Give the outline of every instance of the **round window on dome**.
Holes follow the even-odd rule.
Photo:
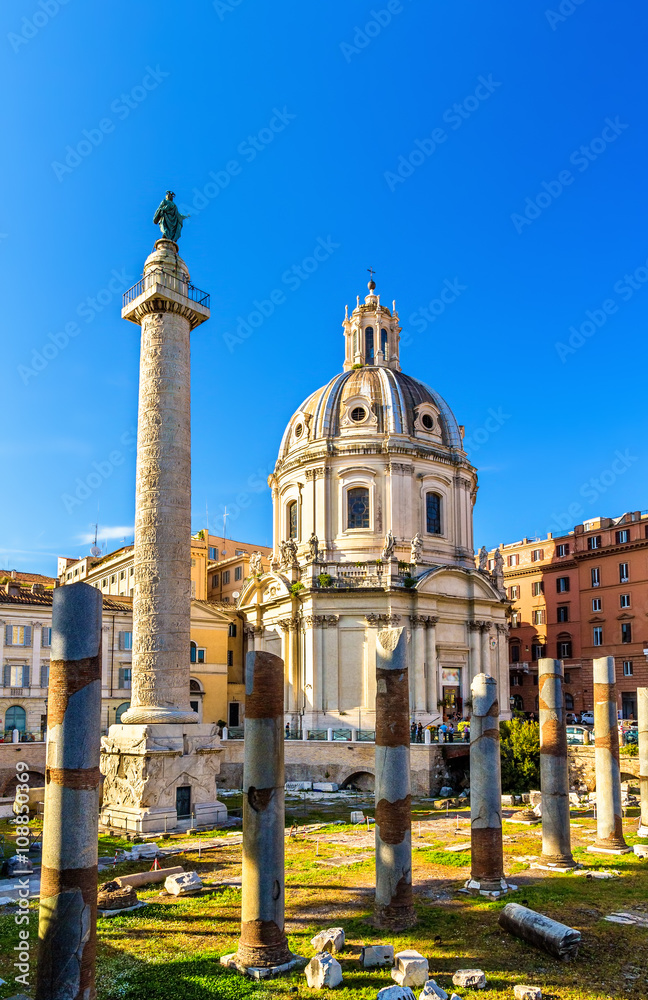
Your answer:
[[[352,409],[350,414],[351,420],[357,423],[362,422],[366,417],[366,411],[364,407],[358,406]]]
[[[303,433],[304,427],[303,423],[299,423],[295,426],[294,433],[295,437],[299,439],[302,435]]]
[[[421,418],[421,422],[423,426],[427,430],[431,430],[434,426],[434,421],[432,416],[428,413],[424,413]]]

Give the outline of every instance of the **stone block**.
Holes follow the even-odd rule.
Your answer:
[[[198,891],[204,887],[202,881],[196,872],[188,872],[170,876],[165,879],[165,888],[168,893],[175,895],[183,895],[192,893]]]
[[[540,987],[530,986],[519,984],[515,984],[514,991],[515,1000],[541,1000],[542,996],[542,991]]]
[[[161,855],[161,851],[158,845],[154,842],[145,843],[137,844],[128,852],[130,856],[130,860],[151,860]]]
[[[443,786],[439,792],[439,796],[445,799],[453,796],[453,791],[452,787],[448,786]]]
[[[514,806],[515,802],[515,796],[510,794],[502,794],[501,797],[501,805],[503,806],[510,807]]]
[[[428,981],[429,964],[428,960],[415,950],[406,950],[395,954],[395,966],[390,973],[392,977],[400,986],[421,987]]]
[[[361,824],[365,822],[365,817],[363,811],[352,811],[350,814],[350,822],[353,824]]]
[[[633,848],[634,853],[639,857],[644,858],[648,858],[648,845],[639,844],[635,844]]]
[[[334,953],[342,952],[344,948],[345,938],[345,933],[343,929],[339,927],[333,927],[321,931],[311,939],[311,945],[317,953],[327,952]]]
[[[444,1000],[448,1000],[448,993],[435,983],[435,979],[430,979],[425,984],[422,991],[419,996],[419,1000]]]
[[[481,989],[485,988],[486,982],[486,978],[484,972],[479,969],[466,969],[458,970],[453,976],[453,983],[455,986],[475,989]]]
[[[20,855],[15,855],[6,861],[6,866],[7,878],[11,879],[19,876],[33,873],[33,866],[30,860],[22,858]]]
[[[285,784],[285,790],[287,793],[291,792],[308,791],[312,790],[313,784],[311,781],[287,781]]]
[[[363,946],[361,950],[360,959],[360,963],[363,968],[388,967],[394,965],[394,947],[391,945],[375,945],[371,946]]]
[[[182,874],[184,870],[182,866],[172,867],[174,868],[160,869],[152,871],[141,872],[123,876],[116,876],[115,881],[122,887],[130,886],[135,888],[150,884],[162,882],[172,875]]]
[[[326,792],[337,792],[339,787],[337,783],[331,782],[313,782],[312,787],[313,791]]]
[[[537,790],[532,790],[528,793],[529,797],[528,802],[533,806],[541,802],[541,791]]]
[[[305,972],[307,983],[310,988],[320,989],[336,987],[342,983],[342,971],[340,965],[330,952],[324,951],[314,956],[305,968]]]
[[[389,986],[381,989],[377,995],[376,1000],[416,1000],[415,994],[413,992],[408,986]]]

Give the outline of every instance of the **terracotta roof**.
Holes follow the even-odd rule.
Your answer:
[[[0,589],[0,604],[22,607],[35,606],[52,606],[53,596],[53,591],[49,591],[39,594],[33,594],[28,590],[23,588],[20,596],[10,596]],[[132,612],[132,602],[127,599],[116,600],[112,598],[103,596],[103,607],[104,611],[117,611]]]
[[[0,569],[0,579],[6,577],[10,580],[14,580],[20,583],[41,583],[53,586],[57,583],[57,578],[35,573],[30,573],[14,570],[7,569],[7,570]]]

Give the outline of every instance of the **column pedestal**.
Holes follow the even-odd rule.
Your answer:
[[[216,798],[216,777],[220,772],[219,752],[223,749],[214,724],[152,725],[113,725],[102,741],[101,771],[105,776],[101,821],[104,827],[139,834],[163,833],[194,826],[212,827],[227,820],[227,808]],[[190,815],[179,817],[177,811],[179,801],[188,802]],[[177,793],[177,788],[188,788],[189,792]]]

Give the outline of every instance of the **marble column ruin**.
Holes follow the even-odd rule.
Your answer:
[[[402,628],[387,628],[378,632],[376,639],[375,794],[375,834],[376,868],[375,915],[378,926],[400,929],[413,926],[416,921],[412,890],[409,688],[407,661],[407,632]]]
[[[639,827],[637,832],[640,837],[648,837],[648,687],[637,688],[638,747],[639,753],[639,772],[641,813]]]
[[[472,698],[472,712],[470,728],[471,875],[465,888],[474,893],[502,895],[508,892],[509,888],[504,875],[501,806],[501,784],[499,710],[496,679],[484,673],[479,673],[473,680],[471,688]]]
[[[595,658],[593,662],[596,795],[597,835],[595,843],[587,849],[594,853],[625,853],[631,850],[625,842],[623,835],[617,706],[614,656]]]
[[[208,296],[191,286],[188,269],[172,240],[159,239],[145,263],[143,278],[124,295],[123,317],[141,328],[141,339],[135,515],[132,681],[132,699],[121,725],[112,726],[102,745],[102,767],[105,777],[102,819],[105,825],[142,833],[176,829],[178,822],[178,806],[188,809],[196,825],[211,825],[226,817],[226,808],[216,800],[219,741],[215,724],[198,724],[198,715],[190,708],[191,520],[190,341],[192,331],[209,318]]]
[[[248,652],[246,659],[246,701],[243,794],[243,849],[241,931],[237,954],[226,956],[222,963],[235,965],[241,972],[250,968],[275,969],[288,969],[298,960],[289,950],[284,928],[284,853],[285,831],[284,716],[284,664],[281,658],[270,652]]]
[[[542,859],[545,864],[558,867],[572,867],[575,863],[571,853],[567,740],[563,685],[564,677],[562,661],[549,658],[540,658],[538,662],[538,684],[540,743],[540,763],[542,806]]]
[[[101,638],[102,596],[99,590],[82,582],[55,589],[52,608],[52,636],[48,700],[47,741],[42,862],[39,919],[39,955],[37,969],[36,1000],[95,1000],[95,978],[99,797],[100,776],[99,755],[101,727]]]

